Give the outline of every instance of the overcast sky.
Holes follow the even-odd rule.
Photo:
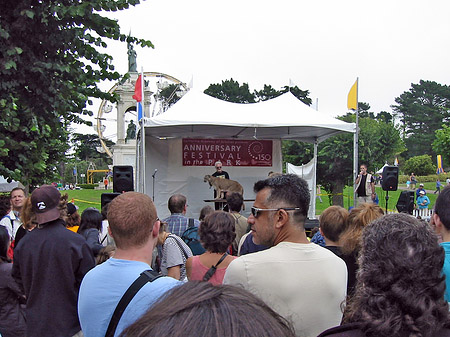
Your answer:
[[[264,84],[270,84],[277,89],[289,84],[289,79],[301,89],[308,90],[313,101],[319,98],[319,109],[334,115],[341,115],[347,112],[347,93],[354,82],[359,76],[359,101],[370,103],[373,112],[390,111],[394,99],[410,88],[411,83],[418,83],[420,79],[435,81],[442,84],[450,84],[449,54],[450,50],[450,1],[446,0],[389,0],[370,1],[358,0],[312,0],[308,1],[294,0],[267,1],[263,0],[232,0],[224,1],[200,0],[148,0],[135,7],[111,15],[119,20],[123,34],[131,31],[134,36],[151,40],[156,49],[135,47],[138,55],[137,61],[139,70],[161,72],[171,75],[188,84],[193,76],[194,90],[204,90],[209,84],[232,78],[242,83],[247,82],[251,89],[262,89]],[[109,41],[108,52],[113,55],[115,68],[122,73],[127,73],[127,45]]]

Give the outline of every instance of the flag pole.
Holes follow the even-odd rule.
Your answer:
[[[141,130],[141,162],[142,160],[141,168],[142,180],[141,178],[142,188],[142,193],[146,194],[146,175],[145,154],[145,134],[144,121],[145,113],[144,106],[145,108],[144,99],[144,79],[143,68],[141,65],[141,98],[142,96],[141,105],[141,113],[140,117],[138,112],[138,118],[140,118]]]

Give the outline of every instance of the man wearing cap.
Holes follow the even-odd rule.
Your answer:
[[[223,179],[230,179],[229,174],[221,168],[223,168],[223,166],[222,162],[218,161],[215,164],[216,173],[215,171],[211,176]],[[215,210],[219,210],[223,208],[225,204],[226,203],[219,202],[215,202]],[[215,189],[214,191],[214,198],[218,197],[217,196],[217,193]],[[225,195],[224,197],[226,197],[226,192]]]
[[[31,194],[32,214],[36,220],[37,226],[23,238],[15,249],[12,276],[23,290],[27,299],[26,317],[27,321],[27,336],[81,336],[81,329],[77,314],[77,300],[80,283],[85,274],[96,264],[91,250],[82,236],[66,229],[63,218],[67,213],[65,201],[60,203],[61,197],[60,193],[55,187],[48,185],[43,185]]]
[[[423,191],[425,195],[426,193],[426,192],[424,188],[424,184],[422,182],[419,186],[419,187],[416,191],[416,201],[419,197],[420,195],[420,191],[421,192]]]

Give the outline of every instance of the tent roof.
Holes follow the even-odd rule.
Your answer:
[[[311,108],[296,98],[293,94],[289,92],[269,100],[256,103],[244,104],[227,102],[196,91],[190,90],[175,104],[164,113],[152,118],[145,118],[146,135],[162,138],[225,138],[248,139],[255,137],[259,139],[296,139],[306,142],[322,141],[329,137],[342,132],[355,132],[355,124],[341,121]]]

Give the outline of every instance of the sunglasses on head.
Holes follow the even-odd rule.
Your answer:
[[[283,207],[275,209],[263,209],[255,207],[251,207],[251,213],[256,219],[260,215],[259,212],[268,211],[276,211],[283,210],[287,211],[296,210],[300,210],[300,208],[296,207]]]

